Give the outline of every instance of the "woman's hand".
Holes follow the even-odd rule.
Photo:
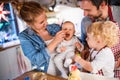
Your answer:
[[[65,37],[65,35],[64,31],[60,31],[55,35],[54,40],[55,42],[59,44],[59,43],[63,41]]]
[[[50,44],[47,46],[50,52],[54,51],[54,50],[57,46],[58,44],[64,40],[65,34],[63,31],[61,31],[57,32],[57,33]]]

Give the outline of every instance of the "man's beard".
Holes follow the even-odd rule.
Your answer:
[[[101,15],[102,17],[102,13],[101,13],[97,16],[92,17],[95,19],[93,20],[102,20]]]
[[[101,11],[100,14],[96,16],[88,15],[90,18],[91,19],[93,20],[91,21],[101,21],[103,19],[101,18],[102,14]]]

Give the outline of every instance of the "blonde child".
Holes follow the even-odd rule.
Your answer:
[[[76,62],[80,64],[83,68],[85,70],[91,73],[96,74],[97,74],[109,77],[114,77],[114,71],[113,73],[115,63],[114,56],[114,55],[111,50],[110,47],[111,47],[115,44],[117,43],[118,39],[118,28],[115,23],[114,23],[110,21],[106,21],[104,22],[95,22],[88,27],[87,30],[87,36],[86,40],[88,44],[91,49],[90,50],[90,54],[88,58],[88,61],[83,59],[79,56],[75,55],[74,59],[75,61]]]
[[[61,76],[65,78],[69,77],[67,76],[67,72],[65,68],[69,68],[69,66],[72,62],[72,58],[73,58],[75,54],[74,54],[76,46],[78,49],[79,47],[79,51],[82,51],[83,50],[83,46],[80,42],[76,36],[74,36],[75,31],[74,24],[72,22],[68,21],[64,22],[62,26],[62,30],[66,35],[64,39],[58,46],[56,50],[58,54],[55,56],[54,60],[55,64],[61,73]]]

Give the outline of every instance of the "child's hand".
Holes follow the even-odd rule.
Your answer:
[[[65,52],[66,48],[67,47],[62,46],[60,50],[61,52]]]
[[[75,48],[75,55],[82,56],[80,54],[82,53],[77,49],[79,48]]]
[[[80,58],[81,60],[81,56],[77,55],[79,54],[76,54],[73,59],[74,59],[75,62],[79,63]]]

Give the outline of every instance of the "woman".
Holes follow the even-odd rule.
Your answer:
[[[42,72],[47,72],[49,64],[50,58],[50,53],[52,53],[56,47],[64,38],[65,34],[61,31],[59,31],[60,29],[59,25],[55,24],[54,24],[51,26],[47,26],[47,17],[44,10],[40,5],[39,3],[32,1],[28,1],[30,2],[18,3],[17,4],[16,9],[17,9],[19,17],[24,21],[25,21],[28,27],[28,28],[23,31],[19,34],[19,37],[23,51],[26,57],[27,56],[31,62],[32,67],[34,67],[35,66],[37,70],[44,71]],[[52,40],[48,45],[44,42],[46,41],[51,40],[52,38]],[[60,32],[57,32],[58,31]]]

